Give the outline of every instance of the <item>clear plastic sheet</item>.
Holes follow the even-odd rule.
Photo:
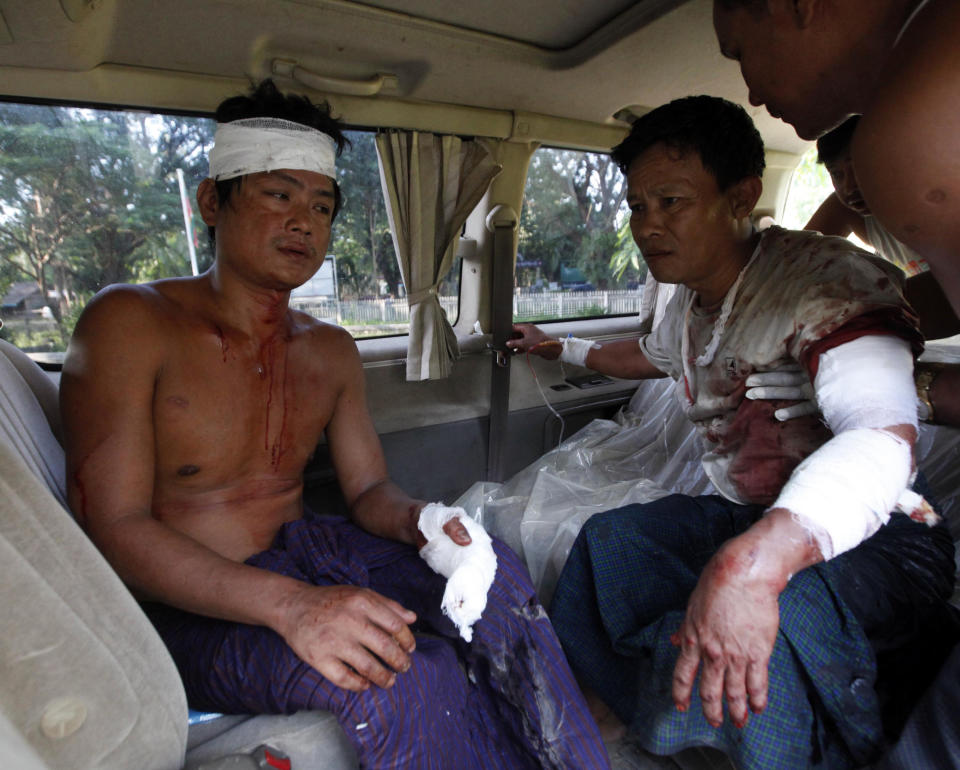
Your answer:
[[[478,482],[455,502],[524,557],[542,602],[549,603],[560,571],[583,524],[592,514],[629,504],[648,502],[670,493],[707,494],[714,492],[700,465],[701,445],[690,423],[683,416],[671,379],[643,382],[628,407],[613,420],[596,420],[503,484]]]

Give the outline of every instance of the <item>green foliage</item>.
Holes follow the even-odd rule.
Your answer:
[[[829,174],[824,166],[816,162],[817,152],[815,145],[804,154],[793,175],[788,193],[782,220],[783,227],[790,229],[802,229],[820,205],[834,190]]]
[[[176,168],[184,169],[188,189],[194,190],[206,173],[204,147],[213,139],[211,120],[151,116],[146,114],[31,105],[0,104],[0,287],[15,280],[33,280],[45,296],[57,297],[50,304],[65,343],[85,300],[107,284],[190,274]],[[210,264],[210,250],[202,244],[198,250],[201,266]],[[203,231],[195,220],[195,232]]]
[[[343,206],[334,224],[333,240],[329,251],[337,256],[337,278],[342,299],[380,294],[379,280],[383,280],[390,295],[399,297],[399,287],[402,281],[393,246],[386,209],[381,189],[380,175],[375,145],[372,133],[346,132],[352,145],[338,161],[337,176],[343,198]]]
[[[517,284],[520,288],[561,281],[561,268],[578,267],[595,288],[621,288],[641,277],[645,270],[637,259],[631,257],[630,246],[622,241],[618,227],[625,218],[625,180],[614,162],[607,155],[546,148],[536,151],[530,162],[520,223]]]
[[[609,269],[618,281],[623,279],[624,275],[630,276],[632,280],[641,283],[646,277],[647,269],[642,257],[631,232],[629,218],[625,218],[617,232],[615,247],[609,261]]]

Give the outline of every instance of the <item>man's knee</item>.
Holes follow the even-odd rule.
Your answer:
[[[341,723],[345,730],[368,731],[370,736],[386,737],[393,733],[409,734],[410,728],[418,724],[431,725],[447,714],[460,714],[466,705],[467,680],[453,645],[446,639],[418,636],[417,649],[411,657],[411,667],[405,672],[398,674],[394,685],[388,688],[373,686],[361,693],[344,691],[344,702]],[[365,740],[366,736],[357,736]]]

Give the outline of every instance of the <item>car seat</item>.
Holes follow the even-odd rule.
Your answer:
[[[290,757],[294,770],[357,768],[356,756],[333,714],[321,710],[290,715],[189,715],[183,686],[167,650],[135,600],[70,515],[65,504],[65,476],[56,384],[27,355],[0,339],[0,580],[5,616],[0,639],[0,753],[6,766],[34,770],[102,768],[189,770],[226,755],[249,752],[266,743]]]

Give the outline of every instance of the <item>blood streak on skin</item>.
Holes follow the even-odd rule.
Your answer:
[[[85,527],[87,517],[86,512],[87,499],[84,485],[81,479],[80,473],[80,469],[82,469],[83,463],[81,463],[81,468],[74,472],[73,477],[73,482],[79,495],[80,501],[80,510],[74,512],[81,527]]]
[[[285,452],[283,444],[287,421],[287,364],[288,344],[284,344],[283,349],[282,371],[279,384],[279,397],[281,401],[281,420],[280,429],[275,441],[270,444],[270,417],[273,400],[274,388],[277,383],[276,363],[274,359],[276,342],[271,342],[266,345],[267,350],[261,367],[269,378],[266,408],[265,433],[264,450],[270,453],[270,460],[272,467],[276,471]]]
[[[82,473],[91,454],[87,454],[78,464],[76,469],[72,474],[71,479],[76,489],[79,496],[79,510],[74,510],[73,512],[78,523],[84,529],[87,521],[87,504],[88,500],[84,483],[82,479]]]
[[[260,363],[259,370],[262,377],[269,377],[266,407],[264,446],[264,451],[269,451],[270,446],[269,442],[270,432],[270,415],[273,395],[274,373],[273,348],[271,342],[267,342],[261,349]]]
[[[229,348],[229,344],[226,339],[223,331],[219,325],[214,325],[215,330],[220,344],[223,362],[227,363],[227,352]]]

